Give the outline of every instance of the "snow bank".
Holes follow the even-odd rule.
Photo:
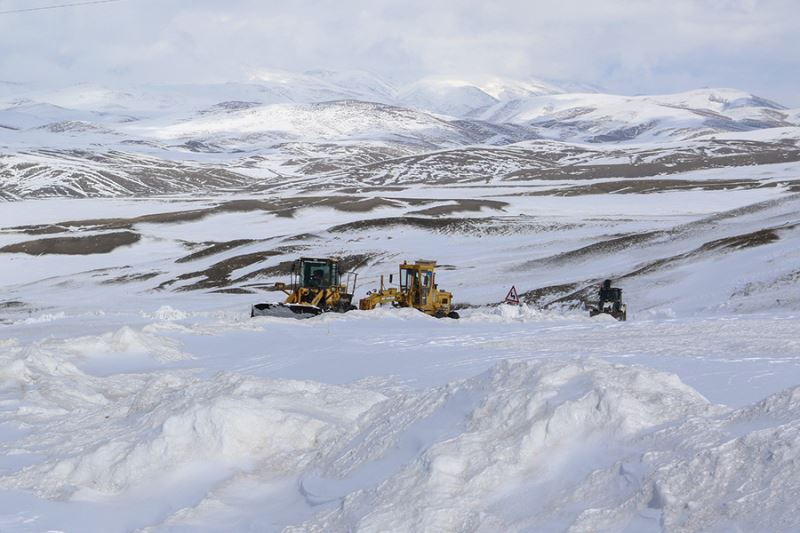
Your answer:
[[[540,309],[523,303],[519,305],[502,304],[492,307],[482,307],[460,311],[463,321],[470,322],[494,322],[498,323],[560,321],[566,320],[575,321],[586,321],[587,313],[561,309]]]
[[[47,497],[83,497],[97,493],[111,494],[126,491],[145,481],[156,479],[191,464],[202,464],[204,468],[222,465],[248,470],[257,468],[262,477],[281,477],[297,471],[319,456],[332,443],[355,431],[359,414],[385,398],[378,393],[305,382],[248,378],[222,373],[207,381],[179,374],[165,374],[129,384],[142,386],[134,391],[96,409],[82,409],[38,434],[37,439],[58,443],[50,451],[53,458],[0,479],[2,487],[28,489]]]
[[[192,358],[189,354],[183,353],[180,349],[180,344],[175,340],[162,336],[149,333],[145,329],[138,330],[125,326],[114,332],[108,333],[98,336],[87,336],[69,340],[61,343],[61,348],[68,353],[92,357],[114,354],[146,354],[159,361],[165,362]]]
[[[113,377],[106,379],[92,375],[81,369],[83,363],[91,359],[101,361],[114,360],[119,357],[144,356],[161,363],[192,358],[181,350],[178,342],[173,339],[124,326],[117,331],[95,336],[88,336],[65,339],[46,339],[27,346],[21,345],[14,339],[7,339],[0,344],[0,390],[16,390],[19,398],[6,404],[18,417],[29,417],[36,420],[57,417],[74,410],[107,405],[137,382],[135,378]]]
[[[343,385],[252,376],[230,371],[208,373],[199,357],[197,371],[159,366],[157,371],[94,376],[80,368],[80,360],[100,354],[143,349],[160,338],[147,328],[123,328],[105,335],[42,341],[26,346],[12,339],[0,341],[0,392],[4,399],[1,422],[27,429],[5,445],[7,461],[20,461],[2,471],[0,489],[33,493],[43,499],[68,500],[70,505],[134,502],[143,491],[174,505],[155,518],[142,519],[141,527],[222,530],[234,522],[239,530],[352,531],[663,531],[792,530],[800,527],[800,504],[795,496],[800,488],[800,387],[791,388],[737,411],[713,404],[674,375],[639,366],[584,359],[501,361],[478,375],[439,386],[412,388],[413,382],[379,375]],[[462,321],[439,321],[413,311],[388,309],[374,312],[429,331],[470,324]],[[355,312],[284,323],[297,325],[297,336],[338,321],[338,326],[358,325],[373,314]],[[499,321],[526,320],[524,313],[496,310]],[[199,473],[189,495],[182,477]],[[160,325],[185,327],[166,319]],[[408,352],[386,352],[391,358]]]
[[[697,531],[790,531],[800,527],[798,495],[800,484],[800,386],[769,397],[755,405],[738,410],[717,418],[691,419],[676,427],[663,429],[653,437],[658,446],[648,441],[650,448],[637,459],[617,462],[613,467],[595,472],[592,480],[585,480],[572,497],[560,499],[560,506],[578,502],[583,495],[596,498],[602,484],[624,472],[648,472],[635,482],[629,495],[607,500],[602,506],[586,509],[576,518],[571,531],[596,531],[600,529],[619,529],[626,524],[641,524],[641,517],[649,514],[652,522],[664,531],[684,532]]]
[[[641,368],[609,364],[593,360],[569,362],[503,363],[477,378],[443,388],[423,402],[433,410],[417,406],[419,418],[412,422],[392,409],[374,418],[372,427],[355,448],[347,450],[326,474],[344,486],[372,465],[381,464],[385,477],[369,486],[342,495],[339,506],[290,531],[356,530],[361,531],[605,531],[784,531],[799,528],[797,492],[800,487],[800,387],[783,392],[750,407],[733,412],[712,404],[672,375]],[[402,465],[386,463],[386,457],[408,440],[419,443],[419,452]],[[368,450],[384,449],[383,459],[376,460]],[[310,478],[311,487],[327,487],[318,478]]]
[[[143,316],[147,318],[153,318],[162,321],[167,321],[182,320],[191,316],[190,313],[176,309],[168,305],[163,305],[154,312],[152,313],[142,313]]]
[[[383,531],[388,529],[411,531],[471,531],[483,526],[493,530],[509,526],[504,512],[491,509],[507,489],[522,484],[545,484],[580,467],[589,442],[602,442],[602,447],[623,447],[645,432],[686,417],[708,414],[716,408],[674,376],[642,368],[614,365],[592,360],[570,362],[546,363],[501,363],[480,377],[439,390],[439,396],[427,399],[441,410],[460,395],[461,416],[442,417],[421,408],[419,417],[436,417],[450,426],[435,425],[440,437],[378,485],[367,490],[355,491],[344,497],[340,507],[296,529]],[[388,431],[397,442],[403,437],[395,434],[398,425],[403,426],[403,418],[391,410],[373,420],[372,430],[347,461],[336,463],[329,474],[351,475],[365,464],[354,465],[362,456],[369,458],[370,442],[381,442]],[[406,422],[404,432],[415,432],[415,426]]]

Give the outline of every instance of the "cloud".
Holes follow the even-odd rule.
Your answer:
[[[244,0],[125,0],[115,3],[0,16],[0,78],[57,83],[90,82],[213,82],[246,79],[252,71],[264,68],[303,70],[316,68],[369,70],[404,83],[430,74],[472,79],[493,75],[521,78],[536,77],[593,83],[621,93],[669,92],[707,86],[733,86],[800,106],[800,34],[795,28],[800,9],[794,0],[675,0],[668,2],[645,0],[547,0],[465,1],[407,0],[403,1],[299,0],[291,2]],[[3,7],[31,7],[31,1],[14,0]]]

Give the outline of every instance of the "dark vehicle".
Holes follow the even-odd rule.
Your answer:
[[[622,289],[611,286],[611,280],[606,279],[599,290],[599,300],[596,306],[590,306],[590,316],[592,317],[601,314],[608,314],[620,321],[626,321],[626,304],[622,302]]]

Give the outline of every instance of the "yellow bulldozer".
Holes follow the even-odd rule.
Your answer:
[[[380,305],[389,304],[395,307],[412,307],[429,315],[439,318],[449,317],[455,319],[459,318],[459,314],[452,309],[452,293],[445,291],[439,290],[436,281],[436,261],[419,260],[412,264],[405,262],[399,266],[399,282],[398,287],[385,287],[383,275],[380,279],[380,288],[367,293],[367,296],[359,301],[359,310],[371,310]],[[392,284],[393,275],[389,275],[389,283]]]
[[[339,260],[335,258],[302,258],[292,264],[290,284],[276,283],[274,288],[288,294],[283,303],[261,303],[253,305],[251,309],[251,317],[266,316],[305,318],[327,312],[344,312],[355,309],[352,300],[358,274],[340,272]]]

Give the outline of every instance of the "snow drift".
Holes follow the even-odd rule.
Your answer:
[[[165,320],[138,330],[126,328],[107,334],[26,344],[11,340],[3,341],[3,393],[18,398],[5,405],[3,421],[34,428],[17,438],[7,453],[23,461],[18,468],[5,468],[0,484],[5,493],[30,492],[43,499],[82,502],[123,501],[142,491],[155,492],[161,500],[185,502],[178,508],[141,520],[139,526],[225,530],[229,514],[240,530],[326,531],[331,530],[568,531],[786,530],[798,526],[798,503],[789,496],[798,487],[800,388],[789,389],[737,410],[711,403],[675,375],[639,366],[586,358],[534,361],[501,361],[473,377],[430,387],[412,388],[398,380],[369,378],[339,385],[251,376],[237,371],[205,372],[175,367],[188,360],[153,357],[170,339],[157,333],[196,331],[203,336],[213,332],[210,324],[182,325],[175,309],[162,307],[154,315]],[[97,377],[81,368],[92,358],[113,358],[129,350],[142,350],[161,370]],[[499,308],[495,315],[475,313],[468,323],[506,325],[546,319],[527,309]],[[347,325],[363,329],[375,320],[357,313],[352,317],[326,317],[292,325],[300,333]],[[196,499],[178,498],[174,482],[192,471],[213,472],[192,484]],[[419,318],[416,328],[436,328],[443,322]],[[132,525],[111,522],[105,530],[125,530]],[[252,487],[280,487],[279,495]],[[238,329],[223,320],[217,327]]]

